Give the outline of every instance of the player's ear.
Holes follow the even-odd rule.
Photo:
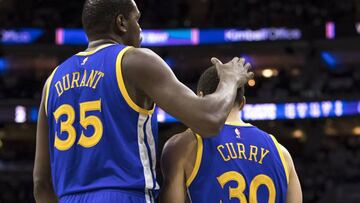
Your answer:
[[[204,96],[203,91],[199,91],[197,95],[200,97],[203,97]]]
[[[128,28],[128,22],[126,18],[125,19],[124,15],[120,14],[116,17],[115,23],[117,30],[118,30],[122,33],[123,33],[127,32]]]
[[[244,95],[243,98],[240,103],[239,105],[239,109],[242,110],[244,107],[246,103],[246,98]]]

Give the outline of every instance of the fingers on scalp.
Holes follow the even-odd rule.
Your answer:
[[[244,65],[245,61],[245,59],[244,58],[240,58],[238,61],[240,63],[243,65]]]
[[[239,61],[239,57],[235,57],[231,60],[234,62],[238,62]]]
[[[223,63],[218,59],[216,57],[212,57],[211,60],[211,61],[214,65],[221,64]]]
[[[246,63],[245,65],[245,69],[248,70],[252,68],[251,64],[250,63]]]
[[[254,73],[252,72],[248,72],[247,77],[249,79],[253,79],[254,77]]]

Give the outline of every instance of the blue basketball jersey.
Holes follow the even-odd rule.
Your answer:
[[[112,44],[99,47],[91,52],[81,52],[73,56],[57,67],[49,78],[46,91],[45,106],[49,127],[49,147],[53,184],[55,191],[59,198],[76,193],[103,190],[122,190],[146,197],[146,202],[152,202],[159,187],[157,183],[155,170],[156,164],[157,132],[157,119],[152,110],[143,109],[134,103],[129,96],[124,83],[121,66],[122,58],[125,53],[130,47]]]
[[[227,124],[223,128],[219,135],[208,139],[204,139],[197,135],[198,144],[196,162],[192,173],[186,183],[191,201],[195,203],[213,203],[239,202],[243,203],[247,202],[272,203],[282,203],[286,202],[286,195],[288,183],[288,174],[283,155],[275,138],[268,134],[249,124],[243,125],[236,124],[236,125]]]

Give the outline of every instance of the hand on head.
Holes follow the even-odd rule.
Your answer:
[[[254,74],[253,72],[248,72],[251,67],[250,63],[245,63],[245,59],[243,58],[235,57],[230,61],[229,62],[224,64],[218,59],[214,57],[210,59],[212,60],[211,61],[216,68],[219,76],[220,80],[227,80],[234,79],[238,82],[238,86],[242,86],[246,84],[249,80],[253,78]]]

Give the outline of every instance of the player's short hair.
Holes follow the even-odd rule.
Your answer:
[[[116,17],[120,14],[124,15],[125,18],[128,18],[133,8],[134,8],[132,0],[85,0],[83,8],[82,17],[82,21],[83,27],[87,35],[100,34],[108,33],[111,29],[112,26],[115,22]]]
[[[202,92],[203,92],[204,96],[210,94],[214,93],[216,90],[220,81],[217,71],[215,66],[211,66],[202,73],[198,82],[197,89],[197,93]],[[245,89],[243,85],[242,87],[238,88],[237,93],[235,100],[235,105],[239,105],[240,103],[243,99],[245,93]]]

